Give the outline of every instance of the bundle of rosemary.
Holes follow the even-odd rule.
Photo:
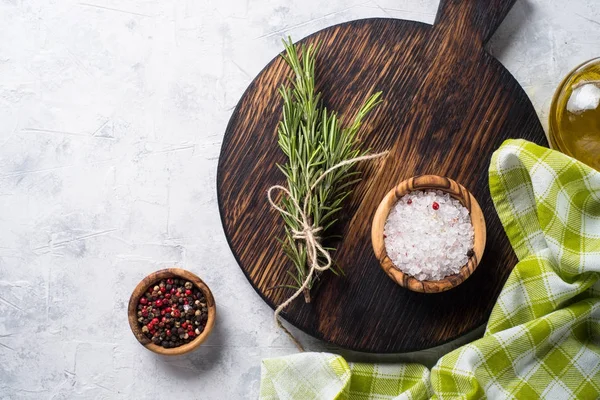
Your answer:
[[[329,253],[336,249],[324,245],[330,238],[328,233],[336,221],[344,200],[350,193],[353,185],[359,180],[359,171],[352,171],[353,165],[360,160],[379,157],[385,153],[369,156],[358,148],[357,134],[366,115],[381,102],[381,92],[371,95],[360,108],[349,126],[343,127],[337,114],[322,106],[321,95],[315,91],[315,66],[319,45],[295,46],[289,37],[284,43],[285,51],[283,58],[294,73],[289,85],[282,85],[279,91],[283,99],[283,115],[278,127],[278,144],[289,160],[283,165],[277,165],[287,179],[287,187],[276,186],[271,189],[281,189],[285,193],[278,207],[273,201],[269,190],[269,199],[273,207],[279,210],[285,222],[285,237],[280,240],[286,254],[294,264],[296,271],[287,271],[294,284],[281,286],[296,289],[297,293],[276,310],[276,314],[302,292],[307,303],[311,301],[310,291],[318,280],[321,272],[330,268],[336,274],[342,273],[340,269],[333,266]]]

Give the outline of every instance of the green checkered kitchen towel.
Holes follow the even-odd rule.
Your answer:
[[[600,393],[600,173],[565,155],[523,140],[508,140],[493,154],[490,169],[490,188],[497,212],[519,260],[501,293],[490,317],[484,337],[443,356],[430,372],[424,367],[416,364],[393,365],[349,364],[340,356],[323,353],[305,353],[263,361],[260,394],[260,399],[512,399],[598,399]]]

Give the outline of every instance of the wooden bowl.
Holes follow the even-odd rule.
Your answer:
[[[477,267],[483,255],[486,241],[486,226],[482,211],[477,201],[468,190],[450,178],[433,175],[423,175],[405,180],[388,192],[378,207],[373,219],[371,231],[372,244],[376,256],[387,275],[399,285],[416,292],[427,293],[438,293],[454,288],[467,279]],[[461,268],[460,272],[437,281],[420,281],[396,268],[387,254],[384,239],[384,227],[391,209],[401,197],[410,192],[418,190],[424,191],[439,190],[446,193],[461,202],[469,211],[474,230],[474,240],[473,255],[469,258],[468,263]]]
[[[207,285],[196,275],[188,271],[178,268],[169,268],[154,272],[143,279],[135,288],[130,298],[128,308],[128,318],[131,329],[138,342],[148,349],[158,354],[165,355],[180,355],[188,353],[194,350],[208,337],[212,330],[215,322],[216,312],[216,305],[212,293]],[[175,278],[184,279],[191,282],[203,292],[207,303],[208,317],[206,325],[202,333],[195,338],[190,342],[181,346],[173,348],[167,348],[154,344],[143,333],[137,319],[137,306],[142,295],[146,292],[148,288],[160,281],[168,278]]]

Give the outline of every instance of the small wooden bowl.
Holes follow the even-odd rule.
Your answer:
[[[483,255],[486,241],[486,226],[482,211],[478,203],[471,193],[461,185],[449,178],[433,175],[424,175],[405,180],[388,192],[378,207],[373,219],[371,234],[372,243],[375,254],[386,274],[398,284],[412,291],[424,293],[438,293],[454,288],[467,279],[477,267]],[[461,268],[460,272],[437,281],[420,281],[396,268],[387,254],[384,239],[384,227],[391,209],[401,197],[410,192],[418,190],[425,191],[439,190],[448,194],[459,201],[469,210],[471,219],[474,229],[474,241],[473,254],[466,265]]]
[[[138,342],[148,349],[158,354],[165,355],[182,355],[190,352],[197,348],[208,336],[211,332],[215,323],[216,311],[216,305],[212,293],[206,284],[196,275],[188,271],[178,268],[169,268],[154,272],[143,279],[135,288],[130,298],[128,308],[128,318],[131,329]],[[190,342],[181,346],[173,348],[165,348],[151,342],[143,333],[137,319],[137,306],[141,297],[147,290],[151,286],[162,280],[169,278],[175,278],[184,279],[191,282],[203,292],[207,303],[208,317],[206,325],[202,333]]]

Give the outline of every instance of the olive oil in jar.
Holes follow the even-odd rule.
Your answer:
[[[550,141],[553,147],[568,155],[577,159],[600,171],[600,57],[578,67],[567,76],[556,91],[551,107],[549,124],[550,130]]]

